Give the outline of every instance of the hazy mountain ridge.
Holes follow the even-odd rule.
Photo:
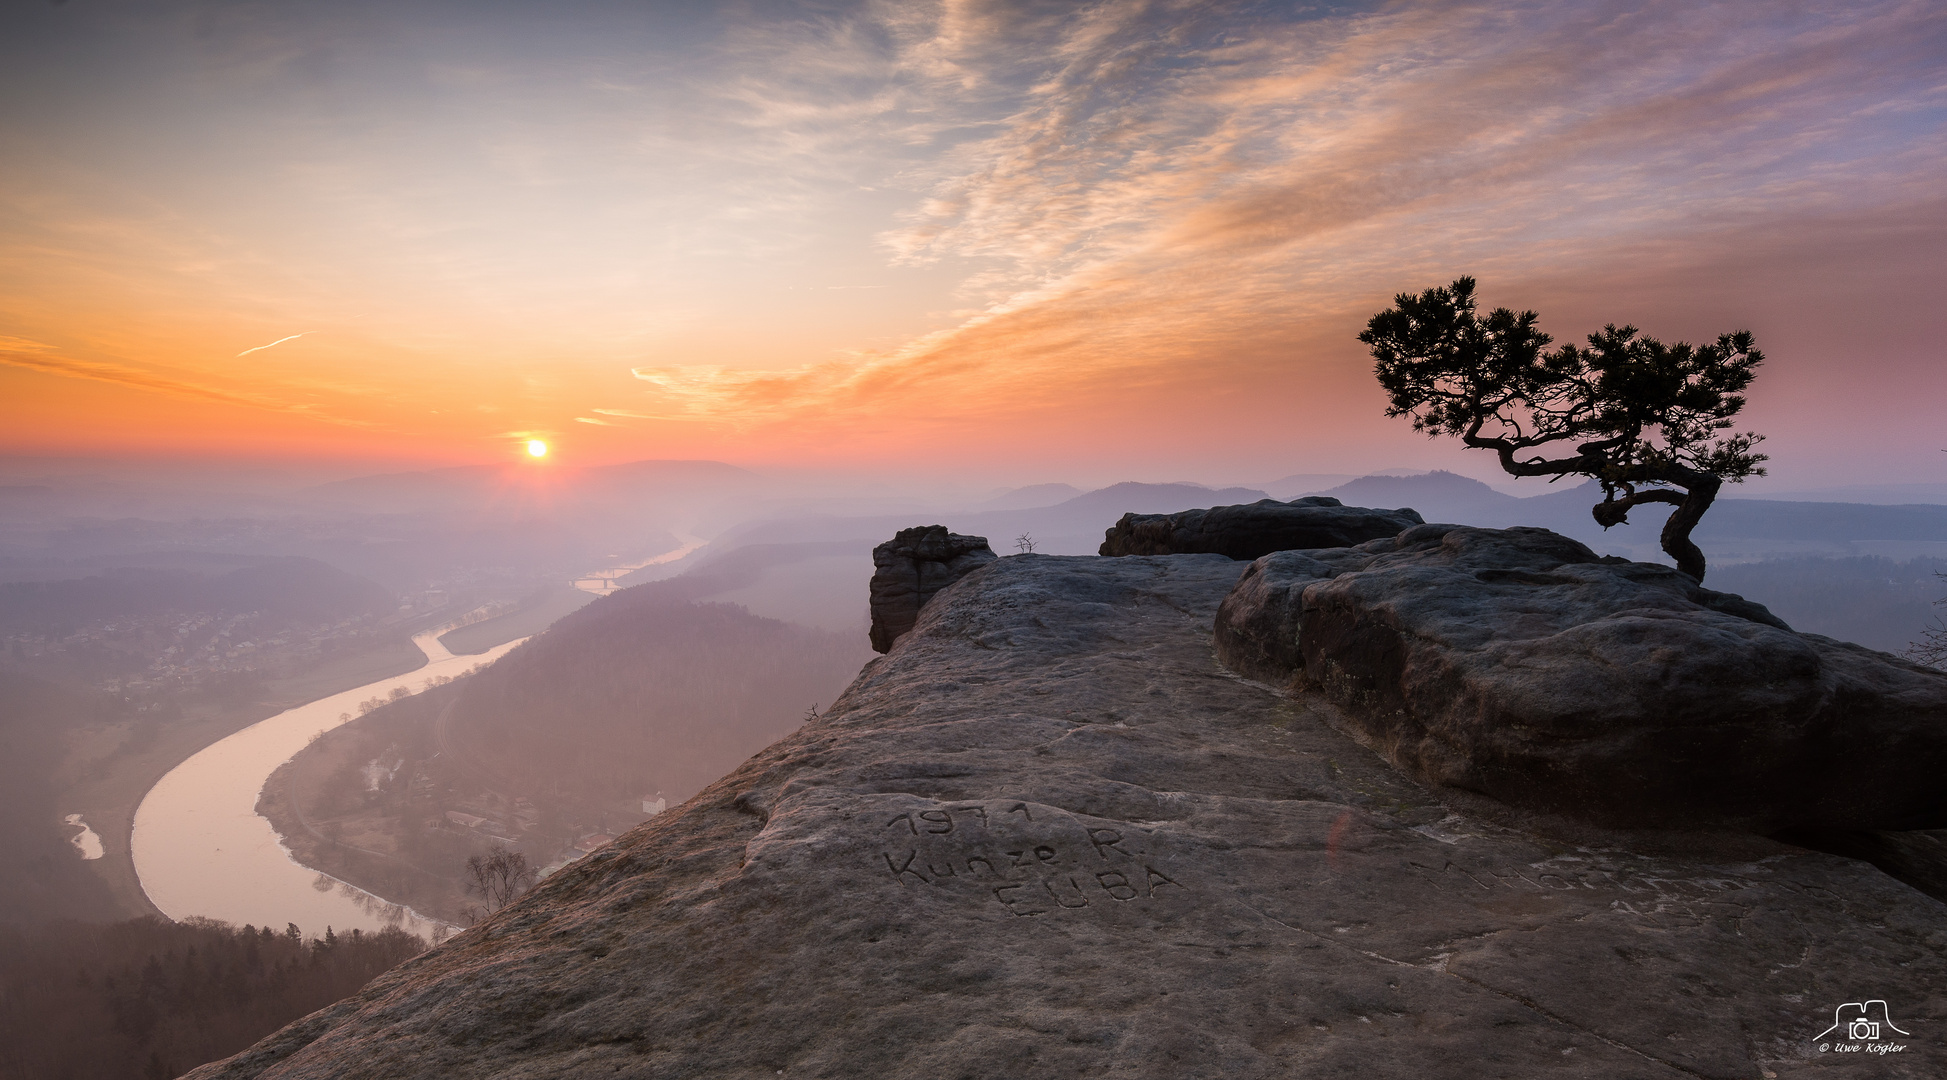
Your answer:
[[[460,887],[466,858],[499,845],[518,847],[535,867],[558,864],[648,816],[643,804],[662,796],[672,806],[802,723],[815,707],[829,706],[871,655],[862,634],[838,634],[756,616],[736,605],[698,602],[698,597],[731,589],[762,568],[807,552],[745,549],[689,575],[618,591],[572,612],[483,671],[373,710],[320,738],[274,775],[260,804],[302,862],[419,910],[458,922],[468,901]]]
[[[1033,509],[1057,504],[1086,493],[1081,489],[1067,483],[1044,483],[1012,489],[972,507],[977,510],[1000,510]]]
[[[1490,527],[1543,526],[1601,548],[1618,544],[1654,550],[1667,507],[1645,506],[1632,510],[1630,522],[1605,531],[1593,521],[1589,510],[1603,498],[1600,484],[1593,480],[1541,495],[1516,498],[1476,480],[1441,470],[1414,476],[1367,476],[1330,489],[1306,493],[1333,496],[1350,505],[1405,506],[1419,511],[1426,520]],[[1863,541],[1947,542],[1947,505],[1810,502],[1738,497],[1736,487],[1728,487],[1704,516],[1694,535],[1708,555],[1714,542],[1761,540],[1832,545],[1835,553],[1850,554],[1841,545]]]
[[[485,768],[508,778],[523,790],[539,791],[571,779],[596,798],[620,801],[661,792],[684,799],[764,745],[795,728],[813,706],[829,705],[869,656],[863,642],[752,615],[740,607],[683,600],[683,579],[614,593],[573,613],[464,684],[450,724]]]
[[[1108,528],[1125,513],[1164,513],[1231,502],[1251,502],[1270,497],[1259,489],[1234,487],[1217,489],[1189,483],[1154,484],[1129,481],[1086,492],[1051,505],[997,510],[972,509],[861,516],[815,515],[757,517],[727,530],[715,542],[730,548],[789,536],[797,542],[848,542],[861,545],[864,551],[920,518],[947,525],[954,531],[987,537],[996,552],[1015,552],[1020,538],[1030,537],[1037,552],[1060,554],[1094,554]]]

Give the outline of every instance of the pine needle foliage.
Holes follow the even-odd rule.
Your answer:
[[[1591,512],[1605,528],[1626,522],[1629,509],[1652,501],[1676,506],[1661,535],[1663,548],[1687,575],[1702,581],[1705,557],[1688,537],[1724,483],[1764,475],[1757,433],[1731,431],[1762,357],[1748,330],[1724,334],[1708,345],[1666,344],[1630,326],[1607,325],[1581,346],[1571,344],[1552,349],[1535,312],[1498,308],[1480,315],[1474,278],[1460,277],[1450,285],[1395,297],[1395,306],[1373,316],[1359,339],[1370,347],[1378,380],[1388,396],[1387,416],[1408,418],[1419,432],[1459,437],[1467,446],[1495,451],[1504,470],[1514,476],[1589,476],[1601,483],[1605,498]]]

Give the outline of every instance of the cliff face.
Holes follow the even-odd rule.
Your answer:
[[[1281,693],[1225,673],[1212,656],[1212,618],[1244,566],[1218,555],[1112,559],[1023,556],[998,560],[944,591],[828,712],[692,799],[555,877],[517,904],[333,1006],[192,1077],[740,1077],[1411,1076],[1764,1077],[1814,1073],[1921,1077],[1947,1072],[1947,950],[1947,908],[1861,863],[1734,835],[1617,833],[1550,839],[1481,800],[1448,806],[1339,732],[1343,720],[1323,698]],[[1900,1029],[1897,1053],[1819,1052],[1836,1008],[1873,999]]]

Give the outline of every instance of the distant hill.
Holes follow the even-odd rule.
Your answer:
[[[652,572],[665,569],[659,566],[620,580],[625,587],[660,579],[666,595],[692,601],[709,600],[739,604],[757,615],[862,637],[869,622],[866,597],[873,568],[870,552],[875,543],[863,538],[850,541],[815,541],[795,543],[755,543],[732,547],[709,546],[692,556],[693,564],[686,564],[680,576],[664,578]]]
[[[1095,554],[1106,532],[1125,513],[1167,513],[1207,506],[1256,501],[1270,497],[1261,490],[1237,487],[1215,489],[1196,484],[1123,482],[1068,498],[1053,505],[1004,509],[974,508],[950,512],[928,511],[850,516],[811,514],[779,515],[750,520],[727,531],[712,544],[722,550],[757,543],[841,542],[853,544],[864,554],[899,530],[918,524],[942,524],[959,533],[986,536],[997,553],[1013,554],[1020,536],[1033,536],[1037,552],[1055,554]]]
[[[1348,505],[1392,509],[1409,507],[1419,512],[1427,521],[1478,524],[1510,514],[1525,500],[1499,492],[1482,482],[1447,471],[1436,471],[1414,476],[1373,475],[1359,478],[1319,493],[1336,498]]]
[[[1304,495],[1317,493],[1358,478],[1354,474],[1334,473],[1302,473],[1292,474],[1258,486],[1271,493],[1272,497],[1286,501]]]
[[[829,705],[871,655],[864,637],[814,630],[755,616],[735,605],[689,602],[673,581],[621,591],[584,607],[465,683],[448,724],[470,760],[525,794],[572,788],[600,801],[623,801],[660,790],[675,800],[686,798],[766,744],[796,728],[812,705]]]
[[[1250,502],[1269,497],[1260,489],[1129,482],[1073,496],[1054,505],[999,509],[977,506],[966,511],[860,515],[783,514],[751,520],[728,530],[711,545],[718,552],[759,544],[828,544],[827,555],[853,550],[861,557],[900,529],[919,524],[943,524],[957,532],[985,536],[998,554],[1014,554],[1020,537],[1032,537],[1037,551],[1050,554],[1094,554],[1105,532],[1124,512],[1159,513]],[[1603,495],[1594,480],[1567,479],[1545,494],[1519,498],[1450,471],[1420,474],[1366,476],[1306,493],[1331,495],[1350,505],[1414,509],[1429,521],[1499,528],[1520,525],[1548,528],[1588,544],[1603,553],[1662,562],[1658,533],[1668,509],[1649,505],[1632,512],[1630,523],[1604,531],[1589,513]],[[1903,559],[1932,553],[1926,543],[1947,543],[1947,507],[1784,502],[1721,496],[1695,534],[1707,554],[1720,561],[1814,554],[1884,554],[1858,545],[1898,541],[1922,546],[1920,550],[1888,553]]]
[[[657,793],[672,807],[773,741],[797,729],[813,707],[829,707],[872,655],[864,632],[834,633],[757,616],[734,604],[695,602],[693,596],[746,584],[750,574],[813,552],[755,551],[722,562],[714,574],[640,585],[594,600],[479,672],[390,703],[372,702],[370,711],[322,736],[271,776],[259,805],[303,864],[443,918],[461,918],[465,860],[496,845],[515,844],[534,866],[559,865],[602,838],[645,819]]]
[[[1597,481],[1565,478],[1559,490],[1524,498],[1507,495],[1470,478],[1442,470],[1413,476],[1368,476],[1319,492],[1353,505],[1416,509],[1426,520],[1487,527],[1538,526],[1570,536],[1605,552],[1662,562],[1658,534],[1669,509],[1653,505],[1635,508],[1628,523],[1605,531],[1593,521],[1590,511],[1604,497]],[[1709,557],[1745,559],[1804,554],[1849,555],[1860,553],[1857,544],[1947,544],[1947,506],[1792,501],[1737,497],[1731,487],[1720,495],[1693,535]]]
[[[1072,515],[1104,516],[1104,530],[1125,513],[1153,514],[1170,513],[1203,505],[1223,505],[1254,502],[1271,497],[1261,490],[1237,487],[1217,489],[1186,483],[1162,484],[1123,482],[1074,497],[1051,508]]]
[[[1029,509],[1055,505],[1082,494],[1082,490],[1066,483],[1045,483],[1018,488],[979,504],[975,509],[984,511]]]

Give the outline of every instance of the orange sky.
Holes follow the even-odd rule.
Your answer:
[[[1492,468],[1387,420],[1355,333],[1394,294],[1474,273],[1487,303],[1536,308],[1559,341],[1623,320],[1670,339],[1750,327],[1769,356],[1745,417],[1768,436],[1777,485],[1940,479],[1941,346],[1934,326],[1947,230],[1940,70],[1947,15],[1937,4],[1538,3],[1394,4],[1291,17],[1261,5],[869,3],[831,8],[604,5],[516,7],[89,3],[11,7],[0,22],[0,396],[6,453],[382,457],[440,462],[499,460],[539,436],[570,462],[704,456],[743,464],[968,471],[1001,479],[1246,478],[1398,466]]]

